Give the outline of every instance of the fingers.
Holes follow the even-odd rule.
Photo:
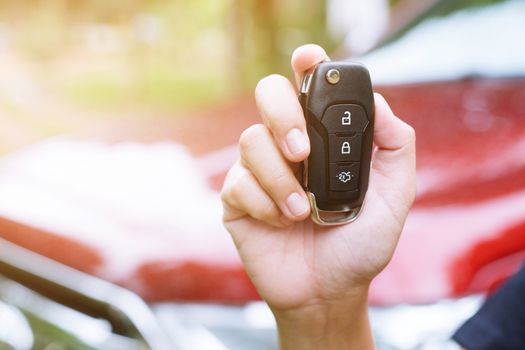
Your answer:
[[[221,195],[223,201],[224,211],[224,221],[230,221],[247,215],[256,219],[277,227],[284,227],[291,223],[282,213],[275,203],[261,187],[253,175],[238,161],[230,170],[225,180]]]
[[[291,220],[296,221],[303,220],[309,215],[310,209],[307,197],[289,165],[274,142],[271,133],[264,125],[259,124],[251,127],[244,131],[240,140],[241,164],[247,168],[253,175],[264,190],[277,205],[283,214]]]
[[[310,145],[306,130],[306,124],[301,106],[298,99],[296,92],[292,85],[286,78],[279,75],[270,75],[259,82],[255,91],[256,102],[264,124],[271,130],[276,142],[284,155],[287,159],[293,162],[300,162],[307,158],[310,151]]]
[[[313,44],[309,44],[298,47],[292,54],[291,63],[295,78],[297,86],[300,86],[301,82],[304,72],[305,72],[317,64],[324,61],[329,60],[328,56],[323,48],[317,45]]]
[[[288,163],[277,147],[268,128],[261,124],[257,124],[245,130],[241,136],[240,143],[241,160],[237,162],[227,175],[222,192],[222,198],[225,210],[224,215],[224,220],[229,221],[248,215],[258,220],[277,227],[284,227],[295,221],[304,220],[309,214],[310,210],[308,201],[304,192]]]
[[[223,187],[222,197],[225,210],[225,221],[246,215],[275,226],[281,226],[305,219],[311,213],[307,197],[292,170],[290,163],[297,163],[306,159],[310,151],[310,145],[306,130],[306,122],[294,86],[284,77],[277,75],[271,75],[259,81],[255,92],[256,102],[264,124],[252,126],[243,133],[240,140],[241,160],[229,173]],[[328,59],[325,51],[317,45],[305,45],[295,50],[291,61],[298,85],[304,72],[318,63]]]
[[[270,75],[259,82],[255,90],[256,102],[264,123],[271,130],[276,142],[284,155],[289,161],[296,162],[300,162],[307,158],[310,151],[310,146],[306,130],[306,125],[302,109],[297,97],[297,91],[289,81],[285,77],[278,75]],[[292,56],[292,65],[297,80],[300,80],[304,72],[318,63],[328,59],[325,51],[319,46],[311,44],[302,46],[295,50]]]

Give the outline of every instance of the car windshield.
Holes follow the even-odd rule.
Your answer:
[[[470,76],[505,77],[525,76],[525,41],[522,37],[525,33],[525,1],[513,0],[486,6],[470,8],[452,13],[444,17],[429,18],[410,30],[399,39],[360,58],[370,69],[375,84],[389,84],[458,79]]]

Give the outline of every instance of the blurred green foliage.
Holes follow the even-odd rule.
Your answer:
[[[169,112],[181,107],[205,107],[216,102],[224,97],[225,91],[222,76],[212,75],[205,76],[197,74],[179,72],[160,66],[147,66],[141,71],[132,85],[126,83],[117,75],[109,73],[100,73],[80,75],[63,83],[60,87],[61,91],[72,101],[88,107],[103,106],[107,108],[116,108],[120,105],[140,104],[143,108],[152,108],[159,111]]]
[[[251,90],[258,79],[272,72],[289,74],[289,56],[294,47],[307,42],[318,42],[329,48],[334,46],[325,31],[325,1],[305,0],[216,0],[172,1],[148,0],[124,0],[113,2],[102,0],[0,0],[0,22],[6,25],[14,48],[40,67],[43,76],[47,77],[57,92],[72,102],[91,108],[115,108],[121,106],[159,109],[168,111],[187,106],[210,104],[229,96]]]

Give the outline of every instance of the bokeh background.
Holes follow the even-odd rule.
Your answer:
[[[275,322],[249,280],[221,220],[220,189],[226,173],[238,156],[237,141],[242,130],[259,120],[252,92],[258,80],[274,72],[291,78],[290,55],[297,46],[308,43],[321,44],[333,59],[354,59],[369,66],[375,89],[384,95],[401,118],[413,125],[417,133],[417,196],[391,264],[374,281],[370,290],[370,313],[378,349],[459,349],[449,338],[456,328],[479,308],[486,295],[499,287],[525,259],[525,0],[172,0],[0,0],[0,349],[144,349],[144,342],[154,349],[249,349],[276,349]]]
[[[0,152],[5,153],[40,139],[62,133],[73,132],[116,119],[148,118],[150,124],[161,118],[175,118],[181,109],[211,107],[224,101],[251,92],[256,81],[269,72],[287,72],[287,62],[292,49],[299,44],[312,41],[334,46],[325,29],[325,3],[321,1],[137,1],[79,1],[51,0],[47,1],[1,1],[0,6],[1,117]]]
[[[2,0],[0,4],[0,73],[2,77],[0,88],[0,153],[4,154],[41,139],[58,134],[96,128],[116,120],[147,119],[150,125],[163,118],[177,118],[181,110],[199,110],[250,95],[257,80],[272,72],[289,75],[289,57],[294,48],[301,44],[314,42],[322,45],[335,56],[344,57],[363,53],[415,24],[419,17],[444,14],[455,9],[494,1],[372,1],[365,2],[351,1],[248,0],[186,1],[124,0],[111,2],[100,0],[26,0],[14,1]]]

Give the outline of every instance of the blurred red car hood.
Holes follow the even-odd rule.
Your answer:
[[[227,170],[237,157],[236,141],[242,129],[257,121],[255,107],[251,101],[245,100],[205,112],[155,128],[165,130],[164,137],[175,139],[180,143],[106,143],[59,138],[39,144],[5,158],[0,166],[0,236],[72,266],[126,286],[150,300],[199,300],[229,302],[241,302],[257,298],[257,294],[244,272],[228,235],[221,223],[221,209],[218,191]],[[393,261],[372,285],[371,302],[377,304],[429,302],[448,297],[487,291],[509,276],[525,258],[525,79],[480,79],[460,81],[377,87],[391,103],[396,114],[414,126],[417,133],[418,193]],[[141,124],[135,128],[146,135],[149,126]],[[120,134],[133,133],[129,126]]]

